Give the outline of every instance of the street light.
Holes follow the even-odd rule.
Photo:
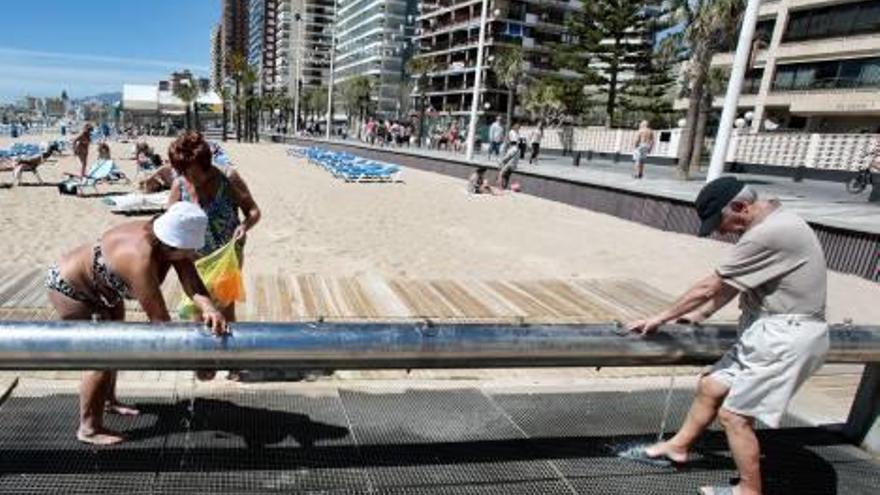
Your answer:
[[[466,157],[467,161],[472,161],[474,152],[477,117],[480,89],[482,82],[482,74],[483,54],[485,43],[485,35],[488,10],[488,0],[482,0],[476,64],[476,70],[475,74],[469,125],[467,138]]]
[[[738,99],[742,88],[752,46],[752,42],[757,20],[760,0],[748,0],[743,19],[723,108],[716,137],[712,156],[707,175],[707,182],[710,182],[720,176],[723,170],[732,129],[736,115]]]
[[[328,93],[327,103],[326,130],[325,137],[329,140],[331,136],[331,131],[333,116],[333,104],[332,104],[334,80],[334,73],[333,75],[335,56],[335,45],[336,41],[335,34],[335,24],[331,26],[331,35],[330,58]],[[334,4],[333,19],[336,19],[338,0],[334,0]]]
[[[291,48],[299,52],[294,54],[295,65],[294,72],[294,121],[293,128],[294,136],[298,135],[298,128],[300,116],[300,78],[301,80],[300,70],[302,63],[300,59],[303,54],[301,48],[300,23],[302,19],[301,13],[296,12],[294,15],[293,19],[297,26],[296,30],[298,46]]]

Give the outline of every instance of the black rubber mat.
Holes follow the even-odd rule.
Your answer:
[[[0,493],[110,493],[119,494],[211,493],[552,494],[692,494],[700,485],[724,483],[736,473],[722,432],[710,431],[697,446],[701,459],[683,469],[648,467],[616,456],[621,448],[655,439],[666,392],[487,395],[475,389],[448,391],[411,390],[404,393],[371,393],[347,391],[318,397],[268,390],[231,392],[220,395],[183,397],[173,400],[135,399],[144,413],[138,418],[109,417],[108,426],[126,432],[130,441],[117,447],[93,449],[74,441],[78,401],[71,395],[14,396],[0,407]],[[763,452],[762,465],[768,494],[880,494],[880,464],[832,432],[814,428],[792,427],[759,432]],[[688,391],[674,393],[668,427],[671,432],[682,421],[692,396]]]

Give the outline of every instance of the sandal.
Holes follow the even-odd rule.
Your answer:
[[[664,454],[654,457],[649,456],[646,451],[646,446],[642,445],[643,446],[636,446],[618,453],[618,456],[627,459],[637,462],[657,467],[670,467],[677,464],[680,464]]]
[[[730,485],[719,485],[717,486],[708,486],[702,487],[697,490],[700,495],[734,495],[734,487]]]

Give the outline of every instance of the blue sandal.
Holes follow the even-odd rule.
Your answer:
[[[721,485],[717,486],[708,486],[699,488],[698,493],[701,495],[734,495],[734,487],[730,485]]]
[[[646,451],[646,445],[633,447],[618,453],[618,456],[627,459],[637,462],[657,467],[670,467],[678,463],[673,460],[664,454],[656,457],[649,456]]]

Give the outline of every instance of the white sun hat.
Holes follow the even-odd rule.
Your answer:
[[[158,217],[153,224],[153,232],[161,242],[173,248],[197,250],[204,246],[208,222],[208,217],[200,207],[191,202],[179,201],[170,206],[165,213]]]

